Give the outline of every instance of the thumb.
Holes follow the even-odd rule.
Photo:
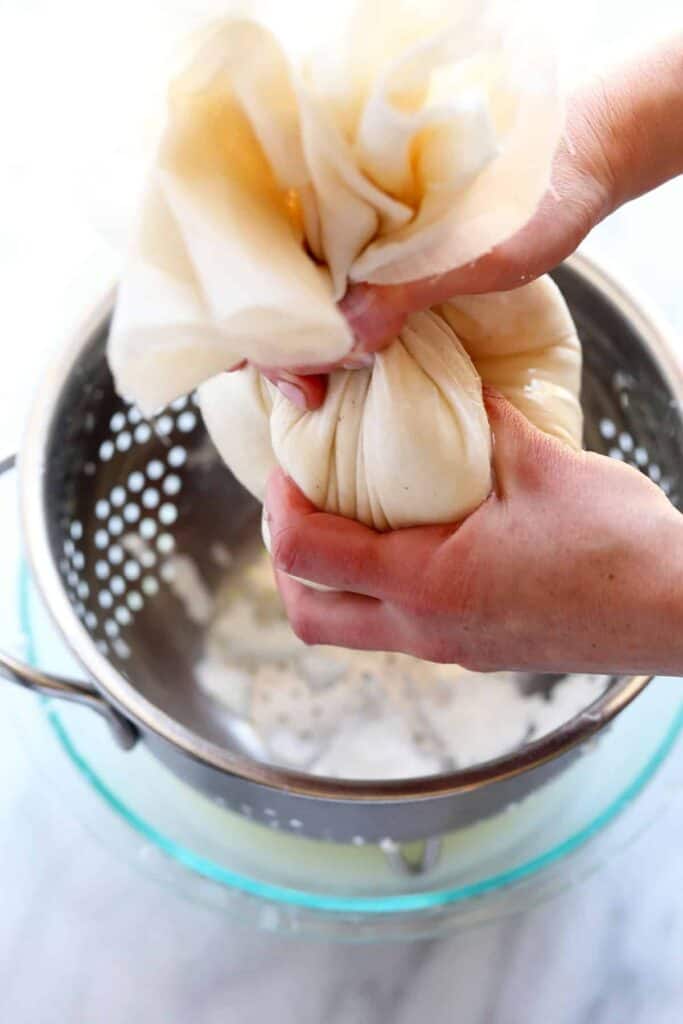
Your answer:
[[[402,328],[407,315],[421,307],[414,303],[410,285],[379,286],[366,284],[355,284],[350,287],[339,304],[339,308],[345,317],[353,333],[355,340],[354,351],[369,353],[379,351],[394,340]]]
[[[549,475],[555,478],[564,460],[577,456],[572,451],[556,439],[535,428],[525,416],[497,389],[484,384],[483,397],[492,433],[493,445],[492,461],[499,495],[505,497],[521,490],[537,489],[547,484]]]

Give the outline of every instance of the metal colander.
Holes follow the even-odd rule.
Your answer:
[[[56,680],[3,657],[5,673],[28,686],[89,703],[107,717],[123,747],[142,738],[162,760],[191,783],[233,809],[270,826],[341,842],[405,841],[435,836],[482,819],[527,796],[579,756],[582,744],[603,728],[648,683],[645,677],[615,677],[602,697],[561,729],[505,757],[446,775],[395,781],[349,782],[285,770],[262,761],[239,720],[217,713],[215,701],[198,686],[196,668],[206,644],[206,618],[178,598],[174,578],[179,570],[202,578],[198,595],[216,592],[225,577],[225,549],[248,556],[259,533],[260,506],[231,476],[210,444],[193,397],[179,399],[151,423],[115,394],[105,354],[113,298],[108,296],[46,380],[35,407],[20,462],[24,530],[33,573],[57,623],[95,685]],[[683,434],[681,378],[660,329],[604,274],[583,258],[575,258],[554,274],[575,318],[584,346],[583,400],[587,448],[630,462],[657,483],[677,506],[681,504]],[[551,685],[542,678],[530,682],[536,689]],[[427,846],[425,864],[433,857],[433,846]]]

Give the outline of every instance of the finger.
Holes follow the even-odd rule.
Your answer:
[[[515,236],[471,263],[448,272],[400,285],[379,285],[359,284],[351,287],[339,305],[356,338],[356,348],[361,351],[376,351],[386,346],[399,334],[407,317],[411,314],[448,301],[458,295],[472,295],[513,289],[528,283],[562,260],[580,240],[567,242],[560,218],[549,216],[549,207],[557,205],[557,199],[547,196],[533,219]],[[539,245],[538,237],[541,218],[550,222],[545,229],[543,243]]]
[[[483,396],[492,433],[493,443],[492,465],[494,469],[497,494],[503,498],[508,497],[516,492],[538,486],[547,482],[550,476],[556,478],[565,460],[577,457],[575,453],[565,445],[534,427],[497,389],[484,385]]]
[[[596,142],[600,136],[590,125],[595,118],[590,112],[590,93],[575,98],[570,105],[566,130],[554,159],[552,184],[529,221],[517,232],[474,261],[447,272],[400,285],[384,286],[362,284],[351,287],[340,305],[352,328],[359,348],[372,351],[397,334],[407,315],[447,301],[458,295],[469,295],[514,289],[530,282],[551,269],[572,253],[589,232],[608,212],[605,187],[601,187],[601,174],[595,170]]]
[[[339,304],[339,308],[346,318],[355,338],[354,354],[373,353],[381,350],[393,341],[400,332],[407,314],[421,307],[415,305],[412,295],[412,285],[388,286],[377,286],[365,284],[357,284],[351,286]]]
[[[547,269],[545,253],[528,260],[526,234],[499,247],[472,263],[444,274],[418,280],[406,284],[385,286],[362,284],[352,286],[339,305],[355,335],[357,351],[375,352],[387,346],[400,332],[407,317],[411,314],[445,302],[457,295],[478,294],[502,290],[510,290],[530,281]]]
[[[287,574],[342,591],[347,591],[375,598],[404,603],[425,571],[438,549],[453,533],[454,526],[420,527],[380,534],[353,520],[320,512],[305,497],[281,470],[274,470],[269,480],[266,498],[266,511],[271,537],[271,552],[276,567]]]
[[[260,372],[277,387],[282,394],[299,409],[311,411],[319,408],[324,403],[327,385],[327,378],[321,374],[301,375],[280,369],[259,367]]]
[[[339,592],[321,592],[313,590],[282,572],[276,572],[277,584],[284,603],[288,618],[295,633],[307,644],[323,644],[363,650],[394,650],[401,644],[401,634],[397,631],[392,613],[382,602],[366,596]]]

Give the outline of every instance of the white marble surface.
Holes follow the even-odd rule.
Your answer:
[[[496,925],[436,942],[356,948],[254,934],[217,912],[186,902],[143,876],[98,844],[51,792],[14,731],[0,683],[0,1020],[20,1024],[126,1024],[139,1018],[149,1024],[259,1024],[270,1019],[305,1024],[575,1024],[678,1024],[683,1018],[683,809],[681,802],[608,869],[547,905]],[[77,183],[94,178],[73,162],[83,151],[81,126],[97,97],[102,74],[112,74],[113,54],[97,49],[109,38],[113,51],[131,36],[121,21],[128,2],[114,8],[68,0],[5,0],[0,9],[0,110],[4,139],[0,161],[0,275],[3,308],[0,389],[0,452],[16,443],[20,421],[46,349],[58,342],[111,272],[113,261],[89,222]],[[683,296],[678,228],[683,214],[683,181],[626,209],[597,232],[587,247],[632,281],[683,332]],[[680,3],[616,4],[609,0],[592,16],[603,34],[637,35],[639,25],[665,24]],[[137,23],[143,33],[159,5],[149,4]],[[92,33],[93,47],[78,41],[76,14],[85,33]],[[140,41],[130,44],[130,61],[139,60]]]

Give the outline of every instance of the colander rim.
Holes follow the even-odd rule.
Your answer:
[[[600,731],[635,699],[652,679],[652,675],[627,675],[616,678],[606,692],[580,713],[559,728],[517,751],[458,771],[398,780],[351,780],[312,775],[259,762],[230,751],[203,738],[151,703],[102,655],[71,605],[51,548],[45,505],[45,466],[54,416],[61,394],[84,349],[112,311],[116,289],[110,288],[60,351],[43,378],[33,402],[19,458],[19,488],[23,533],[31,572],[52,619],[101,695],[146,733],[155,735],[197,762],[263,786],[295,795],[342,801],[395,802],[452,796],[501,782],[554,761]],[[648,342],[648,349],[673,391],[683,401],[683,372],[673,354],[672,331],[629,286],[628,293],[597,260],[575,253],[565,264],[614,303]]]

